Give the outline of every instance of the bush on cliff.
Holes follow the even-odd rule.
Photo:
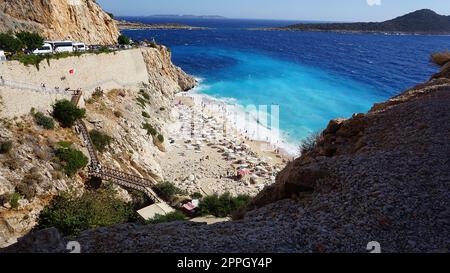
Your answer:
[[[443,66],[449,62],[450,62],[450,51],[446,51],[442,52],[437,52],[432,54],[431,57],[431,62],[439,66]]]
[[[160,133],[157,137],[157,138],[160,143],[164,143],[164,136],[161,134]]]
[[[147,123],[146,123],[144,124],[143,125],[143,129],[145,129],[146,130],[148,135],[156,136],[158,132],[157,131],[151,124]]]
[[[50,130],[55,128],[54,120],[50,117],[45,116],[43,113],[39,112],[38,112],[34,114],[34,118],[36,123],[37,124],[45,129]]]
[[[56,155],[61,162],[63,166],[64,172],[70,177],[74,175],[81,169],[85,167],[88,163],[88,159],[81,151],[71,148],[65,148],[61,147],[56,151]]]
[[[131,41],[130,42],[130,38],[125,35],[120,35],[118,38],[118,44],[121,45],[129,45]]]
[[[10,202],[11,208],[15,209],[19,207],[19,201],[21,198],[20,194],[16,192],[14,192],[10,197],[9,204]]]
[[[156,185],[156,189],[161,195],[165,200],[169,200],[173,198],[176,195],[183,195],[187,194],[186,192],[177,187],[173,184],[169,182],[163,182]]]
[[[69,101],[67,100],[58,100],[53,106],[53,117],[64,127],[72,127],[76,121],[85,117],[86,110],[85,109],[81,109],[74,105]]]
[[[182,212],[178,211],[174,211],[174,212],[164,215],[157,214],[155,217],[149,220],[145,221],[146,224],[156,224],[172,222],[179,221],[183,221],[187,220],[187,218]]]
[[[89,132],[89,134],[93,144],[97,151],[103,153],[106,149],[111,143],[113,139],[113,138],[108,135],[105,133],[98,130],[93,130]]]
[[[230,216],[235,211],[244,207],[248,204],[252,197],[245,195],[240,195],[234,198],[230,193],[226,193],[220,196],[216,194],[206,197],[201,200],[200,205],[198,209],[200,215],[213,215],[217,217],[225,217]]]
[[[39,224],[38,228],[42,229],[52,227],[59,229],[65,235],[70,236],[74,236],[85,230],[94,228],[105,227],[128,222],[135,215],[131,205],[125,203],[116,197],[116,192],[110,188],[102,188],[95,191],[86,191],[81,197],[75,197],[68,194],[64,194],[60,197],[54,199],[52,203],[41,212],[39,219]]]

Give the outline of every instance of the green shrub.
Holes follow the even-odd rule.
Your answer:
[[[106,149],[111,143],[113,139],[113,138],[106,134],[106,133],[96,130],[93,130],[89,132],[89,134],[93,144],[97,151],[103,153]]]
[[[119,36],[118,39],[118,44],[121,45],[129,45],[131,41],[130,42],[130,38],[125,35],[123,35],[123,34]]]
[[[18,39],[12,35],[10,34],[4,33],[0,33],[0,48],[5,51],[8,52],[14,53],[21,50],[23,47],[23,43]]]
[[[140,92],[139,92],[144,99],[148,101],[150,100],[150,96],[144,89],[140,89]]]
[[[60,161],[62,162],[64,171],[69,177],[74,175],[81,169],[85,167],[88,163],[88,159],[81,151],[71,148],[59,148],[56,152],[56,154]]]
[[[145,109],[146,105],[148,102],[141,96],[140,96],[136,98],[136,102],[137,100],[139,107],[140,105],[142,109]]]
[[[58,100],[53,106],[53,117],[64,127],[72,127],[76,121],[85,117],[86,110],[85,109],[81,109],[71,103],[70,101],[66,100]]]
[[[40,64],[43,60],[47,60],[48,63],[51,57],[48,55],[37,55],[31,54],[29,55],[19,54],[12,57],[12,59],[20,62],[26,66],[32,65],[36,67],[39,71]]]
[[[50,117],[45,116],[43,113],[39,112],[38,112],[34,114],[34,116],[35,122],[40,126],[44,127],[43,128],[48,130],[56,128],[55,127],[54,120]]]
[[[216,194],[211,196],[207,196],[201,200],[199,208],[199,213],[202,215],[213,215],[217,217],[225,217],[230,216],[233,212],[246,206],[251,198],[246,195],[240,195],[236,197],[232,197],[230,193],[226,193],[220,196]]]
[[[144,123],[146,124],[143,124],[143,129],[147,130],[148,135],[152,135],[153,136],[157,135],[158,132],[157,131],[153,126],[148,123]]]
[[[21,198],[20,194],[16,192],[15,192],[11,195],[10,199],[9,204],[10,202],[11,208],[15,209],[19,207],[19,201]]]
[[[0,144],[0,154],[5,154],[10,153],[13,147],[13,142],[11,141],[5,141]]]
[[[442,52],[437,52],[432,54],[431,57],[431,62],[439,66],[443,66],[449,62],[450,62],[450,51],[446,51]]]
[[[161,134],[160,133],[157,137],[158,141],[161,143],[165,142],[164,141],[164,136]]]
[[[150,118],[150,115],[146,112],[142,112],[142,116],[145,118]]]
[[[198,192],[194,192],[196,193],[191,194],[191,198],[196,199],[200,199],[204,196],[200,193]]]
[[[73,144],[73,142],[69,141],[61,141],[57,142],[57,145],[63,148],[71,148]]]
[[[158,48],[158,44],[157,46],[156,42],[152,41],[153,42],[150,42],[149,46],[153,48]]]
[[[39,219],[39,228],[42,229],[51,227],[55,227],[67,236],[75,236],[84,230],[120,224],[128,222],[134,214],[131,206],[116,198],[113,190],[102,188],[96,191],[86,191],[81,197],[75,197],[65,194],[57,198],[47,207],[41,213]]]
[[[186,192],[177,187],[173,184],[169,182],[164,182],[157,184],[155,188],[161,195],[164,199],[169,200],[175,196],[176,195],[182,195],[187,194]]]
[[[16,36],[29,51],[33,51],[38,48],[42,47],[44,44],[44,39],[40,34],[36,32],[31,32],[24,31],[17,33]]]
[[[157,214],[155,217],[149,220],[145,221],[146,224],[155,224],[172,222],[177,221],[183,221],[187,220],[187,218],[182,212],[178,211],[174,211],[174,212],[164,215]]]
[[[100,98],[104,96],[104,91],[100,88],[96,88],[94,92],[93,91],[92,96],[95,100],[96,99]]]

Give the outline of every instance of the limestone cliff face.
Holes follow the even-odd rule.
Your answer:
[[[0,0],[0,32],[25,30],[41,32],[47,39],[59,40],[60,39],[67,39],[84,42],[90,44],[111,44],[115,43],[119,35],[119,31],[113,19],[106,13],[101,8],[95,1],[91,0]]]
[[[171,97],[176,93],[182,91],[187,91],[193,88],[196,84],[195,79],[186,74],[182,69],[174,65],[171,60],[171,52],[166,46],[157,46],[156,50],[153,48],[142,49],[142,54],[146,64],[150,85],[159,90],[165,95]]]

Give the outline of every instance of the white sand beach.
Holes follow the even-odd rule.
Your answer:
[[[275,178],[278,172],[283,169],[290,156],[282,152],[276,147],[264,141],[252,140],[235,127],[222,110],[221,106],[210,100],[200,100],[197,94],[181,94],[175,98],[175,106],[174,111],[176,122],[170,125],[168,129],[170,137],[166,146],[167,152],[162,155],[160,163],[166,179],[181,188],[187,190],[191,193],[198,192],[204,195],[229,192],[234,195],[241,194],[255,195],[266,186],[275,182]]]

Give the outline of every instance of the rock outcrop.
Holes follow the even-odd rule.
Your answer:
[[[382,252],[449,252],[450,246],[450,203],[450,78],[439,77],[405,92],[384,103],[375,105],[367,114],[356,114],[351,119],[331,121],[327,128],[317,140],[316,145],[289,165],[278,177],[275,185],[264,190],[254,201],[240,220],[212,225],[204,225],[187,222],[177,222],[155,226],[130,224],[85,231],[75,238],[81,245],[81,252],[297,252],[366,252],[367,244],[372,241],[380,242]],[[7,252],[64,252],[63,247],[68,238],[63,238],[52,230],[44,230],[21,239],[19,243],[5,250]]]
[[[106,13],[101,8],[95,1],[91,0],[0,0],[0,32],[17,31],[37,31],[43,34],[47,39],[58,40],[67,39],[84,42],[88,44],[115,44],[119,35],[119,31],[113,19]]]
[[[195,79],[186,74],[182,69],[174,65],[171,60],[172,56],[170,50],[164,46],[157,46],[156,49],[150,48],[141,50],[144,58],[149,76],[149,83],[155,88],[163,93],[163,94],[172,98],[174,94],[180,91],[187,91],[195,87],[196,83]]]

